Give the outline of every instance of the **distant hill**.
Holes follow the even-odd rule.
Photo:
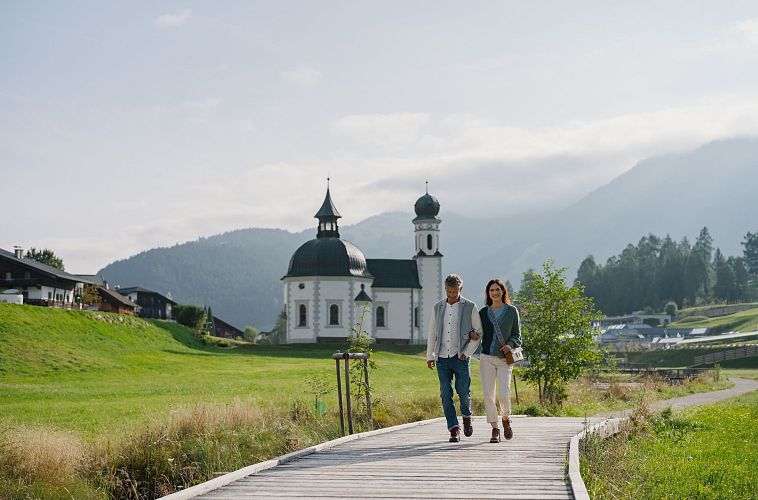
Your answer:
[[[445,211],[445,201],[441,200],[441,252],[445,255],[443,272],[458,272],[464,276],[464,294],[478,302],[482,301],[484,284],[492,275],[509,279],[518,288],[522,273],[531,267],[537,269],[547,258],[569,268],[569,278],[574,279],[576,267],[590,253],[600,262],[649,233],[694,239],[701,228],[707,226],[717,246],[727,255],[741,255],[740,243],[746,231],[758,231],[758,192],[758,139],[734,139],[707,144],[689,153],[662,156],[643,161],[624,174],[565,209],[549,213],[496,219],[466,217]],[[298,246],[315,236],[315,219],[312,229],[297,233],[274,229],[243,229],[165,248],[150,250],[107,266],[99,272],[113,285],[129,286],[139,285],[172,295],[178,302],[212,306],[215,315],[241,328],[250,325],[269,330],[282,306],[281,278],[286,272],[290,257]],[[340,228],[342,237],[358,245],[369,258],[410,258],[413,254],[413,213],[394,212],[371,217],[355,225]]]

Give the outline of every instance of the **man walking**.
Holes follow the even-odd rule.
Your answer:
[[[449,442],[460,442],[460,428],[453,399],[453,379],[460,402],[460,411],[463,418],[464,435],[468,437],[474,432],[471,423],[470,358],[477,348],[480,341],[482,329],[481,322],[476,305],[461,295],[463,282],[460,276],[452,274],[445,278],[446,299],[434,305],[427,334],[427,364],[430,369],[437,367],[442,405],[450,436]]]

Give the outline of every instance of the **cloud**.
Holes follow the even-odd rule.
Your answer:
[[[339,118],[333,126],[333,131],[360,143],[384,145],[400,145],[413,143],[418,141],[421,131],[429,122],[430,116],[426,113],[405,113],[373,114],[349,115]]]
[[[322,79],[322,73],[317,69],[311,65],[305,64],[282,72],[282,78],[289,83],[295,85],[303,87],[310,87],[315,85]]]
[[[192,15],[191,10],[186,9],[176,13],[168,13],[158,16],[154,21],[154,25],[158,28],[165,29],[174,28],[186,24],[190,19]]]
[[[751,44],[758,45],[758,19],[748,19],[737,23],[736,28],[739,33],[748,40]]]

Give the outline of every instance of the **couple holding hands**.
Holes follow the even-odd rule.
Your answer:
[[[512,304],[507,288],[500,279],[491,279],[485,288],[486,306],[479,310],[474,303],[461,295],[463,282],[460,276],[453,274],[446,277],[445,284],[446,299],[434,305],[427,335],[427,365],[431,369],[436,367],[439,380],[442,405],[450,435],[449,442],[460,442],[460,427],[453,399],[453,385],[460,400],[460,409],[463,419],[463,430],[466,437],[472,436],[473,430],[471,421],[470,360],[481,344],[480,367],[484,403],[487,419],[492,427],[491,444],[500,442],[499,418],[495,402],[496,385],[503,427],[503,437],[511,440],[513,433],[510,424],[510,384],[512,368],[506,361],[506,354],[521,346],[520,320],[518,311]]]

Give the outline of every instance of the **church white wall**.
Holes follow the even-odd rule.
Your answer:
[[[412,327],[413,321],[413,307],[418,306],[419,291],[411,289],[381,288],[374,288],[372,297],[373,301],[374,319],[372,327],[372,336],[377,339],[405,340],[414,343],[418,343],[418,330]],[[383,307],[385,311],[385,327],[377,325],[377,307]]]
[[[346,338],[351,334],[353,325],[360,319],[361,308],[354,300],[361,290],[360,285],[364,284],[366,292],[371,297],[370,279],[337,277],[303,277],[301,278],[285,278],[284,294],[287,316],[287,342],[296,343],[317,342],[319,338]],[[299,326],[299,305],[306,305],[307,317],[305,326]],[[338,309],[337,325],[330,324],[330,309],[333,305]],[[369,308],[364,317],[367,326],[372,324],[372,314]]]

